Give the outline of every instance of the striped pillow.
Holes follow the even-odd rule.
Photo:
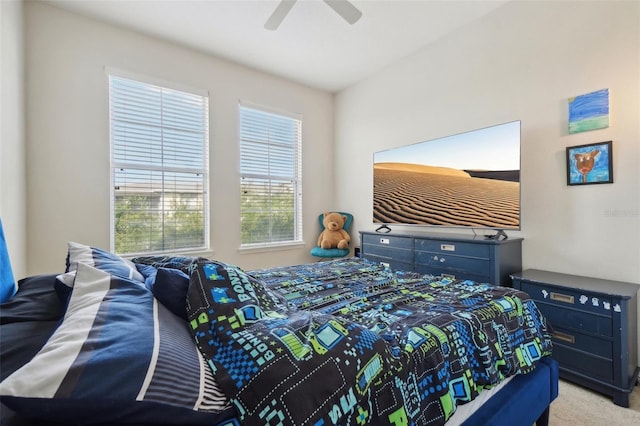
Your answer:
[[[103,249],[89,246],[74,242],[68,242],[68,252],[66,262],[66,272],[75,271],[77,263],[82,263],[93,266],[98,269],[105,271],[117,276],[134,280],[144,282],[144,278],[138,270],[133,262]]]
[[[32,360],[0,383],[0,400],[10,408],[26,417],[64,423],[119,423],[215,425],[233,415],[232,410],[226,410],[228,402],[214,381],[211,371],[196,347],[186,322],[173,314],[157,301],[143,283],[116,276],[83,263],[78,263],[74,284],[66,313],[62,323],[42,349]]]

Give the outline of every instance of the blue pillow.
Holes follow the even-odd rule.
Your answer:
[[[134,263],[137,269],[143,276],[145,280],[145,284],[150,290],[155,280],[157,272],[157,268],[153,266],[144,264]]]
[[[108,251],[102,249],[81,244],[74,242],[68,242],[68,252],[66,262],[66,268],[65,272],[69,272],[75,270],[78,263],[82,263],[90,265],[98,269],[120,277],[135,280],[140,282],[144,282],[144,278],[137,269],[133,262]]]
[[[172,312],[187,321],[187,316],[186,303],[189,284],[189,276],[183,272],[177,269],[163,268],[158,268],[157,271],[155,281],[151,286],[151,290],[156,298],[167,308]]]
[[[144,256],[133,258],[132,261],[136,266],[143,265],[148,265],[157,268],[161,268],[161,267],[174,269],[178,269],[188,274],[190,270],[193,266],[195,261],[199,259],[195,257],[179,256],[162,256],[159,255],[155,256]]]
[[[171,313],[157,301],[143,283],[116,276],[82,263],[78,263],[70,299],[63,321],[39,353],[30,361],[0,383],[0,401],[19,414],[38,420],[67,424],[120,423],[213,425],[233,415],[233,410],[227,410],[228,402],[214,380],[210,368],[200,355],[186,323]]]
[[[1,220],[0,218],[0,302],[4,302],[12,298],[17,290],[17,288],[12,271],[9,255]]]
[[[57,293],[61,300],[66,304],[69,299],[74,277],[73,273],[77,268],[78,263],[83,263],[117,276],[141,282],[145,281],[144,276],[137,270],[136,265],[132,262],[106,250],[74,242],[68,242],[68,251],[66,259],[66,275],[60,275],[54,286]]]
[[[136,268],[145,277],[145,284],[159,301],[172,312],[187,321],[186,306],[186,301],[189,282],[189,276],[181,270],[172,268],[177,265],[172,263],[170,267],[157,267],[150,264],[139,263],[135,263]],[[167,263],[154,263],[155,264],[169,264]],[[193,263],[189,260],[189,264]]]

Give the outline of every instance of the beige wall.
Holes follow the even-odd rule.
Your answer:
[[[18,193],[8,194],[5,183],[0,186],[0,215],[13,223],[7,238],[29,242],[12,250],[13,265],[28,264],[20,275],[61,270],[67,239],[108,247],[109,238],[108,104],[105,65],[209,90],[211,95],[212,245],[210,256],[249,268],[308,261],[308,249],[318,235],[314,216],[328,207],[355,213],[354,234],[357,244],[357,229],[371,229],[372,152],[516,119],[522,120],[522,231],[511,234],[524,237],[524,266],[637,282],[640,275],[640,119],[640,14],[638,2],[516,2],[505,6],[337,95],[334,108],[332,95],[168,43],[64,12],[45,4],[26,3],[27,190],[20,190],[21,171],[7,167],[6,126],[8,119],[15,134],[11,148],[21,154],[21,116],[6,113],[6,69],[21,70],[20,58],[8,64],[5,58],[7,7],[2,1],[3,39],[2,182],[16,181]],[[304,114],[305,247],[266,253],[239,253],[237,126],[237,100],[247,100]],[[565,146],[614,140],[614,184],[566,187]],[[567,133],[567,98],[603,88],[611,89],[611,126],[606,129],[571,135]],[[18,57],[22,56],[20,37],[9,42]],[[21,25],[20,18],[12,11],[10,23]],[[23,84],[16,70],[10,83]],[[19,88],[12,102],[20,106]]]
[[[524,237],[523,260],[524,268],[536,268],[640,283],[640,102],[640,2],[521,2],[510,3],[368,79],[340,93],[336,98],[336,155],[337,205],[358,217],[356,228],[372,231],[372,158],[375,151],[515,120],[522,120],[522,230],[509,234]],[[565,147],[570,146],[613,140],[614,183],[573,187],[566,186]],[[568,135],[568,98],[604,88],[610,89],[611,126],[606,129]]]
[[[110,189],[107,66],[192,87],[207,89],[210,95],[211,238],[213,252],[200,254],[248,268],[313,261],[308,253],[318,236],[317,213],[332,208],[333,195],[327,188],[332,188],[333,128],[333,95],[244,67],[166,42],[75,15],[45,4],[30,2],[25,5],[26,15],[27,158],[28,194],[28,274],[61,271],[64,267],[67,240],[72,240],[109,249],[109,193]],[[240,252],[238,128],[238,100],[247,101],[303,114],[303,133],[304,237],[307,246],[255,253]]]
[[[0,173],[0,216],[2,220],[14,276],[21,277],[26,274],[27,242],[26,208],[25,144],[24,97],[24,50],[23,27],[23,5],[21,1],[4,1],[0,2],[0,55]]]

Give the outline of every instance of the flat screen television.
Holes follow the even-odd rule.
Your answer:
[[[373,153],[373,221],[389,231],[389,225],[420,225],[438,227],[463,227],[495,230],[506,238],[505,230],[520,230],[520,151],[521,121],[515,121]]]

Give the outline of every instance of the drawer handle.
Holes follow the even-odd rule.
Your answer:
[[[560,293],[551,292],[550,295],[551,300],[572,304],[574,303],[574,296],[562,294]]]
[[[386,268],[390,268],[390,263],[386,262],[380,262],[380,265]]]
[[[455,275],[451,274],[447,274],[443,273],[441,275],[442,278],[446,278],[454,280],[456,279]]]
[[[456,250],[455,245],[451,244],[441,244],[441,250],[444,251],[448,251],[452,252]]]
[[[573,344],[575,344],[575,336],[568,334],[560,332],[553,332],[553,338],[554,338],[561,341]]]

